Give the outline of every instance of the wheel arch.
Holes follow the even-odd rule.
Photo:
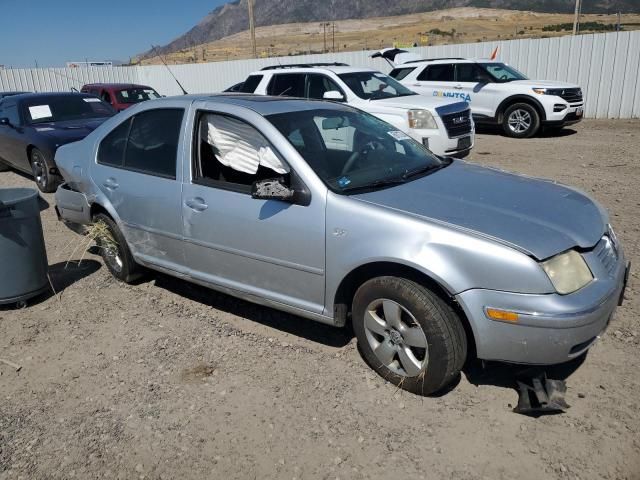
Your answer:
[[[349,272],[341,281],[334,295],[334,318],[336,325],[345,325],[350,317],[353,299],[358,288],[367,281],[380,276],[394,276],[413,281],[431,290],[452,307],[459,317],[463,325],[468,341],[469,356],[475,356],[475,334],[466,314],[456,300],[454,294],[447,289],[444,285],[432,276],[417,268],[405,264],[387,261],[375,261],[358,266]]]
[[[505,110],[510,106],[516,103],[525,103],[530,105],[535,108],[539,115],[541,121],[546,121],[546,113],[544,108],[542,104],[536,99],[527,95],[521,94],[519,95],[513,95],[503,100],[499,105],[496,111],[496,119],[498,123],[502,123]]]

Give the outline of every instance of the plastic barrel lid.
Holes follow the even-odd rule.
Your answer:
[[[0,206],[8,206],[17,204],[31,199],[38,196],[38,192],[34,189],[28,188],[9,188],[5,189],[0,189]]]

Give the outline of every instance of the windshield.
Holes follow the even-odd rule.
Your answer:
[[[495,63],[480,63],[479,65],[485,69],[497,82],[508,82],[516,80],[527,80],[527,77],[512,67],[502,63]]]
[[[76,95],[66,95],[62,96],[57,96],[33,98],[24,101],[24,110],[27,123],[34,124],[85,119],[109,117],[116,113],[112,107],[98,98],[92,96]]]
[[[361,98],[367,100],[375,100],[399,97],[413,95],[418,95],[404,86],[394,79],[380,72],[366,72],[361,72],[340,74],[339,76],[356,95]]]
[[[160,98],[160,96],[154,89],[148,88],[130,88],[122,90],[116,92],[116,96],[118,103],[127,104],[134,104],[153,99]]]
[[[317,174],[332,191],[339,193],[359,192],[407,182],[447,165],[447,161],[442,161],[403,132],[369,114],[356,110],[316,109],[270,115],[266,117],[289,141]]]

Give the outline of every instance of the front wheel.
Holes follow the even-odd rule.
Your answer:
[[[30,163],[35,182],[40,191],[44,193],[51,193],[55,191],[59,183],[57,178],[51,174],[52,166],[52,162],[46,158],[45,154],[36,148],[33,148],[30,155]]]
[[[537,110],[533,106],[526,103],[517,103],[510,106],[505,110],[502,124],[504,132],[509,136],[515,138],[528,138],[536,134],[540,127],[540,116]]]
[[[357,291],[353,303],[353,325],[362,355],[371,368],[384,378],[400,388],[421,395],[427,395],[440,391],[457,377],[466,359],[467,341],[461,320],[452,308],[436,294],[418,283],[398,277],[385,276],[375,278],[364,283]]]

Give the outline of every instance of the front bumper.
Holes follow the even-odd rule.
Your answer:
[[[473,147],[475,142],[475,132],[473,129],[469,134],[454,138],[449,138],[444,128],[440,129],[411,129],[407,132],[412,138],[426,146],[433,153],[440,156],[451,156],[461,158],[467,155]]]
[[[584,115],[583,104],[565,104],[566,108],[564,110],[557,112],[553,112],[553,104],[546,112],[546,118],[542,123],[546,126],[560,126],[571,125],[582,121]],[[557,102],[554,105],[564,104],[561,102]]]
[[[590,284],[569,295],[550,294],[542,295],[533,295],[477,289],[468,290],[455,296],[470,322],[475,338],[478,359],[545,365],[566,362],[582,354],[590,348],[608,325],[623,294],[629,267],[620,248],[616,265],[611,271],[605,271],[594,252],[583,254],[596,278]],[[520,313],[516,324],[489,319],[486,314],[486,308],[493,308]]]

